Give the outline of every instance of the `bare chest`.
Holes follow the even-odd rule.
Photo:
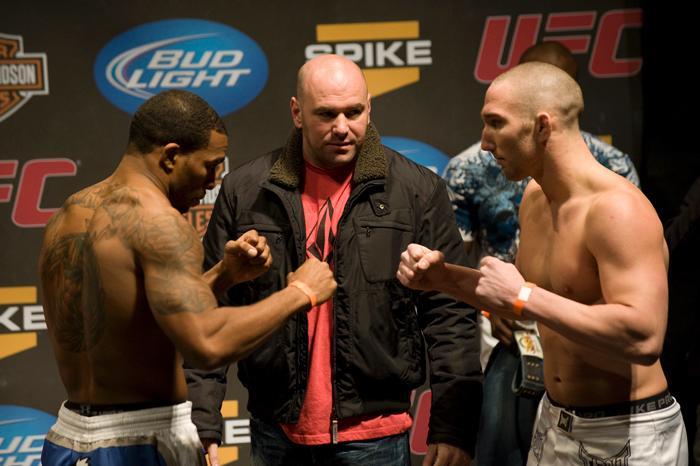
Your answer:
[[[594,303],[601,299],[601,293],[597,265],[595,259],[586,246],[585,231],[586,208],[574,205],[554,210],[547,206],[532,212],[522,218],[518,262],[519,268],[525,279],[567,298],[586,304]]]

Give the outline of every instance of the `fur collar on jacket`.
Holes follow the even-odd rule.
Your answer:
[[[301,130],[295,128],[286,143],[279,158],[271,168],[269,180],[288,189],[295,189],[300,187],[303,174],[303,168],[302,137]],[[383,150],[378,132],[371,122],[367,129],[364,141],[358,154],[353,179],[356,185],[370,180],[387,178],[388,172],[388,162]]]

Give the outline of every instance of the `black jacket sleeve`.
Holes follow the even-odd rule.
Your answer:
[[[700,332],[700,317],[697,311],[700,301],[700,292],[696,271],[700,255],[700,177],[698,177],[685,196],[678,213],[666,226],[665,235],[669,251],[669,267],[668,280],[669,300],[667,330],[661,360],[672,393],[682,399],[693,390],[683,387],[691,387],[693,378],[700,380],[700,343],[697,337]],[[691,403],[691,398],[685,398]]]
[[[223,420],[220,410],[226,393],[228,365],[213,371],[207,371],[191,368],[185,361],[185,374],[189,392],[188,397],[192,404],[192,421],[196,426],[201,439],[213,439],[220,444],[222,439],[223,425]]]
[[[228,365],[212,371],[195,369],[185,361],[184,367],[188,390],[188,397],[192,404],[192,419],[198,430],[200,438],[214,439],[220,443],[222,438],[223,422],[220,410],[226,393]],[[224,179],[213,210],[203,242],[205,254],[204,270],[207,270],[219,261],[223,255],[224,245],[230,239],[235,239],[236,227],[234,219],[235,211],[235,200],[233,192],[227,188],[228,184]],[[221,305],[229,305],[228,297],[225,293],[219,300]]]
[[[479,358],[479,330],[476,318],[476,312],[473,308],[446,295],[432,292],[420,292],[417,303],[419,320],[426,341],[430,368],[430,381],[432,392],[432,402],[429,426],[428,443],[447,443],[465,449],[473,459],[482,401],[482,375]],[[431,249],[437,249],[444,253],[447,262],[462,265],[466,265],[466,253],[457,227],[444,182],[438,179],[432,195],[424,207],[418,234],[419,243]]]
[[[671,257],[681,245],[692,238],[696,238],[698,234],[697,231],[700,227],[700,176],[694,182],[686,194],[682,203],[679,214],[671,220],[665,230],[665,235]]]

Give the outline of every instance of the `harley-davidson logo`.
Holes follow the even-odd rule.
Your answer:
[[[0,33],[0,122],[9,117],[26,103],[33,95],[45,95],[49,93],[46,53],[24,53],[22,37]]]

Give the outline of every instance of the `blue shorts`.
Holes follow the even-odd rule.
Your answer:
[[[94,416],[82,416],[62,406],[59,412],[57,421],[47,434],[41,457],[42,464],[56,466],[87,466],[91,465],[110,466],[205,466],[206,462],[196,428],[191,420],[191,402],[187,402],[176,405]]]

